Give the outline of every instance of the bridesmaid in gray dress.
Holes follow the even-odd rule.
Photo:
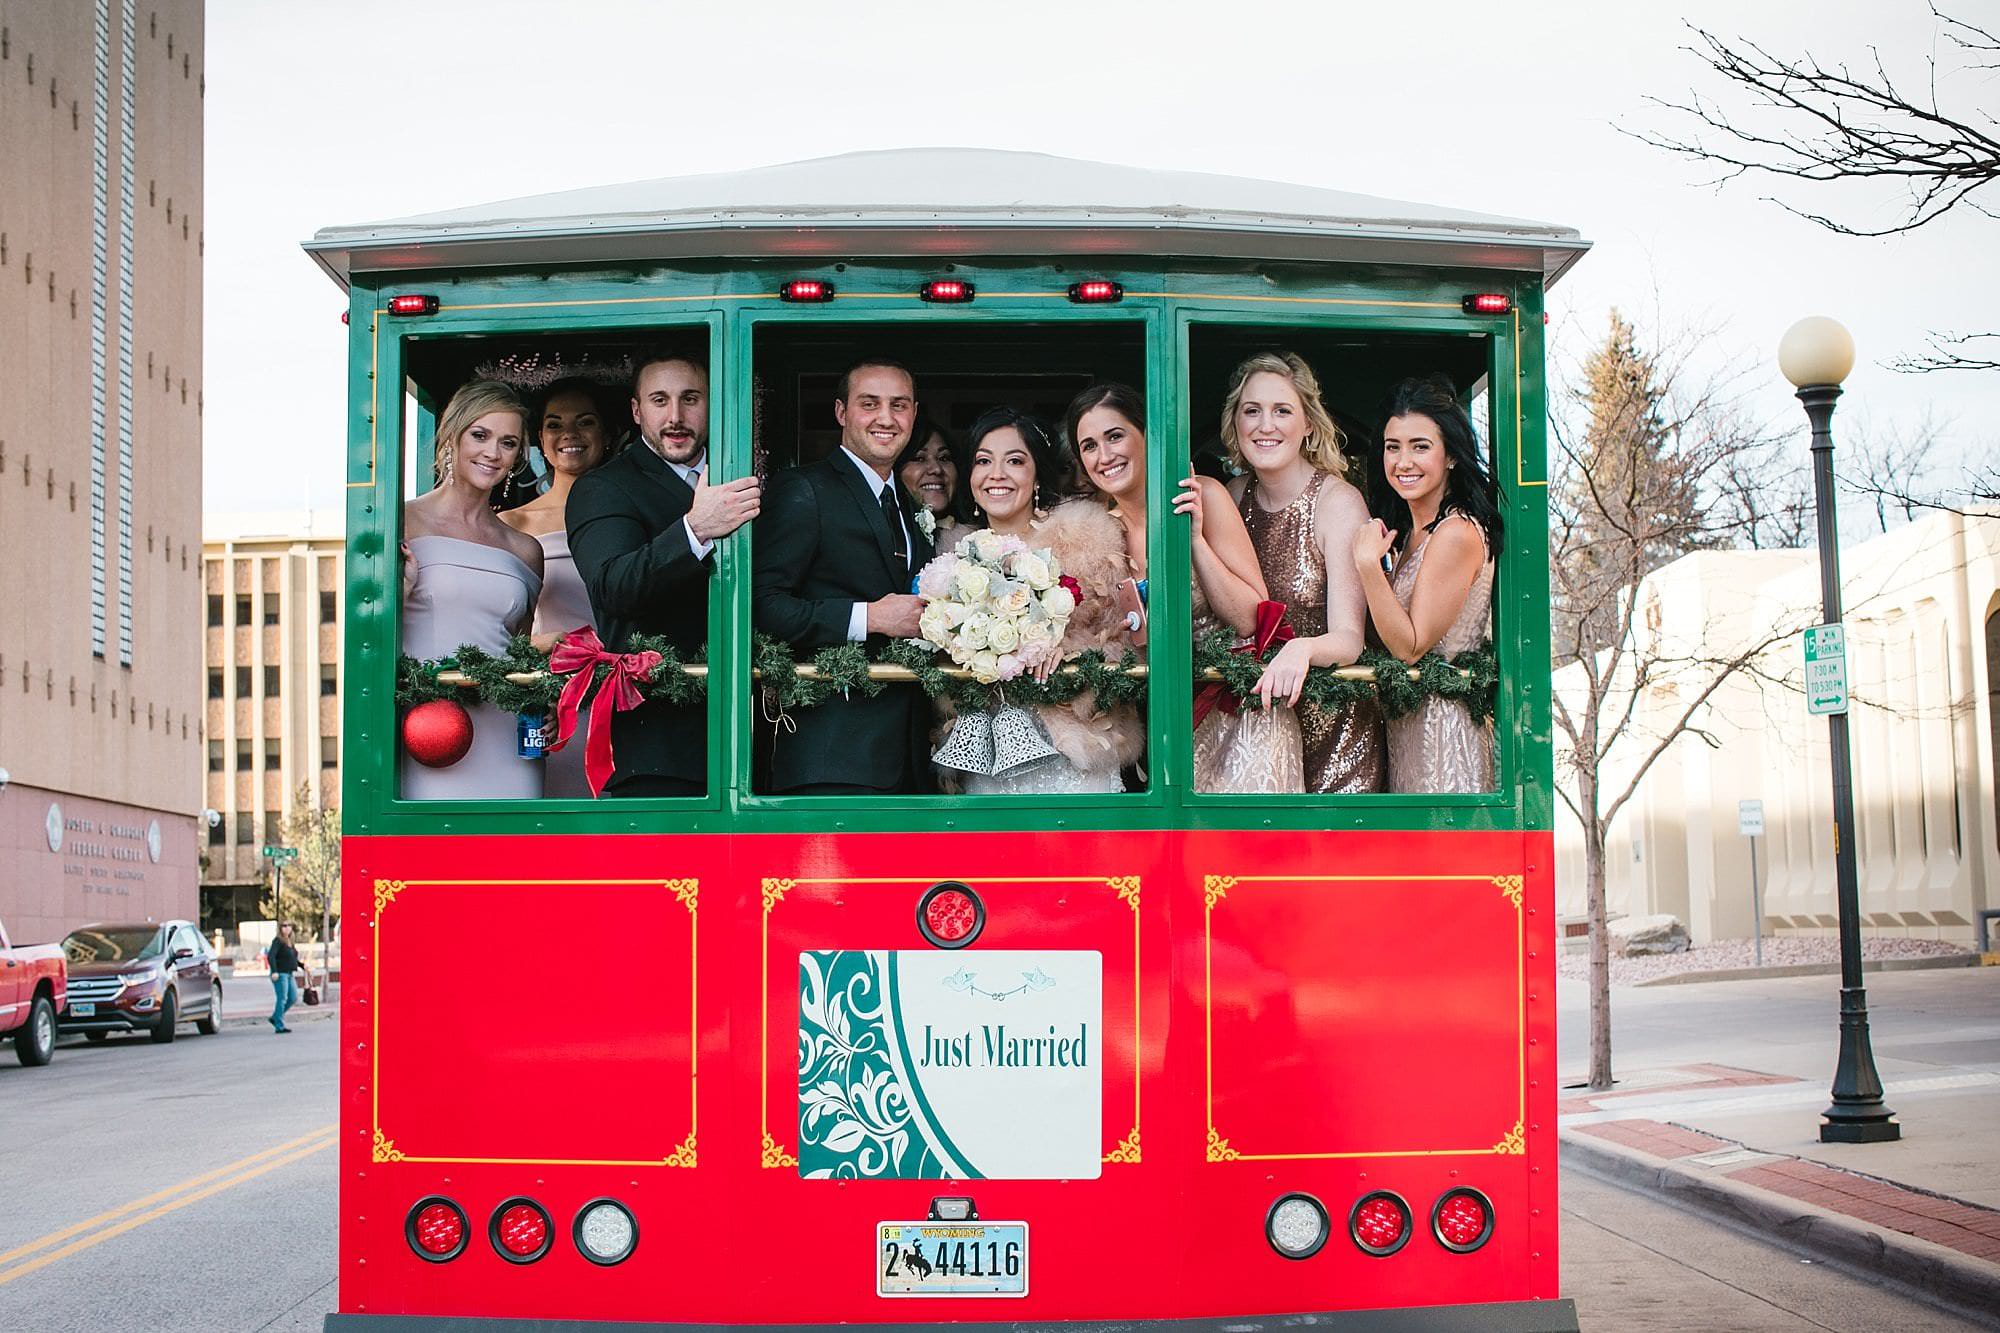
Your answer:
[[[465,643],[496,653],[503,651],[510,635],[527,630],[541,589],[543,554],[536,540],[503,524],[489,507],[491,491],[519,464],[525,445],[527,411],[512,387],[494,381],[472,381],[455,393],[439,419],[433,463],[438,485],[404,506],[402,652],[419,660],[449,656]],[[542,795],[542,764],[518,758],[517,718],[487,705],[470,706],[474,731],[470,752],[450,767],[430,768],[402,756],[400,794],[405,799],[532,799]]]
[[[531,633],[536,648],[548,652],[564,634],[579,628],[595,628],[587,592],[570,551],[565,522],[567,501],[577,478],[603,464],[612,454],[616,419],[605,387],[581,377],[567,377],[550,384],[540,395],[540,409],[532,414],[534,434],[549,470],[550,488],[528,503],[500,514],[502,521],[537,540],[544,556],[542,592],[535,604]],[[588,704],[577,716],[578,736],[545,759],[544,795],[551,798],[588,799],[592,797],[584,770],[584,742],[590,717]]]
[[[1481,462],[1471,421],[1447,379],[1405,379],[1392,393],[1372,480],[1377,518],[1355,535],[1353,557],[1379,638],[1389,653],[1412,664],[1432,650],[1446,657],[1474,648],[1490,635],[1494,559],[1501,551],[1503,528],[1497,484]],[[1479,792],[1493,789],[1493,752],[1490,724],[1474,722],[1464,703],[1432,697],[1416,711],[1387,723],[1387,760],[1391,790],[1406,793]],[[1382,568],[1393,552],[1393,572]]]

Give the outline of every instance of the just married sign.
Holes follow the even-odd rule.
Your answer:
[[[1102,959],[1097,951],[924,950],[807,951],[800,954],[799,1170],[807,1178],[1073,1179],[1098,1177],[1101,1163]]]

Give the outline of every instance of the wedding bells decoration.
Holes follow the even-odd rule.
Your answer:
[[[1017,705],[1003,704],[995,710],[963,713],[931,758],[940,767],[990,777],[1030,770],[1058,753],[1040,719],[1033,712]]]

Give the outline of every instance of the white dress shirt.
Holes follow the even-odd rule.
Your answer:
[[[842,445],[841,452],[860,473],[872,491],[879,496],[885,487],[894,487],[897,483],[894,476],[884,479],[873,466]],[[862,642],[867,636],[867,603],[857,602],[852,604],[846,637],[852,642]],[[892,498],[897,499],[897,509],[903,534],[905,552],[914,552],[907,518],[902,517],[902,503],[892,490]]]
[[[662,458],[663,462],[692,489],[696,486],[706,468],[706,450],[687,466]],[[713,549],[714,543],[700,540],[684,516],[683,526],[692,552],[698,560],[706,559]]]

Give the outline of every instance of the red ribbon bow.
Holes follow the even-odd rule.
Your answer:
[[[1249,639],[1236,645],[1231,651],[1236,654],[1249,654],[1261,660],[1272,645],[1288,641],[1296,637],[1295,629],[1285,620],[1286,604],[1267,600],[1257,605],[1255,634]],[[1240,700],[1222,681],[1211,681],[1203,685],[1195,697],[1193,712],[1194,726],[1198,729],[1209,713],[1219,706],[1227,713],[1234,714],[1240,709]]]
[[[592,628],[584,627],[564,635],[550,655],[549,669],[568,678],[557,703],[557,739],[547,748],[550,753],[562,749],[576,730],[577,713],[591,695],[599,663],[610,666],[591,712],[585,741],[585,774],[595,798],[614,772],[610,714],[638,707],[645,700],[639,686],[649,682],[662,658],[652,651],[618,655],[607,650]],[[602,707],[607,695],[611,706]]]

